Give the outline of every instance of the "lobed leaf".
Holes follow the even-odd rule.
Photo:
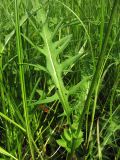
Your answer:
[[[73,63],[78,61],[80,57],[82,58],[86,55],[82,53],[84,53],[84,48],[86,44],[86,41],[84,44],[77,55],[74,56],[65,60],[65,61],[61,63],[60,68],[62,68],[62,71],[66,68],[70,66],[71,65],[73,65]]]
[[[71,39],[72,35],[69,35],[65,37],[56,42],[55,41],[55,46],[57,50],[57,55],[59,55],[68,45]]]
[[[69,89],[68,94],[71,95],[75,94],[77,90],[78,91],[81,87],[84,87],[82,86],[86,83],[88,83],[89,78],[90,80],[90,75],[89,77],[86,77],[74,86]]]

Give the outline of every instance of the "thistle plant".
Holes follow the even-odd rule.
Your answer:
[[[68,35],[64,37],[57,41],[54,41],[55,33],[51,31],[49,27],[48,26],[48,20],[46,15],[45,10],[43,6],[41,6],[39,13],[40,19],[42,24],[42,28],[40,34],[44,42],[44,46],[43,48],[37,47],[37,50],[42,54],[43,54],[46,59],[46,68],[43,70],[47,70],[47,72],[50,76],[55,86],[55,91],[56,89],[55,95],[51,96],[56,98],[52,100],[58,100],[61,102],[63,109],[63,116],[66,116],[67,120],[67,124],[69,125],[69,129],[64,131],[64,136],[65,138],[62,137],[62,139],[57,141],[61,146],[66,148],[68,152],[71,152],[72,145],[72,141],[73,137],[77,139],[80,142],[76,142],[76,147],[75,145],[74,149],[78,148],[82,141],[82,132],[80,132],[79,136],[76,137],[75,133],[77,128],[77,126],[73,126],[76,124],[72,124],[71,116],[74,109],[75,108],[71,108],[71,106],[69,102],[68,101],[69,96],[79,89],[81,82],[80,82],[74,86],[68,89],[67,90],[65,84],[64,86],[63,78],[63,74],[65,69],[68,68],[73,65],[76,61],[85,56],[84,52],[84,48],[86,43],[86,41],[80,50],[76,55],[66,59],[64,61],[60,62],[59,61],[59,55],[62,54],[65,49],[69,43],[72,37],[72,35]],[[28,38],[23,35],[26,40],[30,43],[36,48],[34,44]],[[39,65],[40,68],[44,68],[43,66]],[[70,146],[66,146],[69,144],[67,143],[71,143]],[[41,102],[42,103],[44,100],[41,101]],[[54,30],[57,30],[57,26],[56,29]]]

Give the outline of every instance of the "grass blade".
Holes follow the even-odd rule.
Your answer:
[[[8,152],[1,147],[0,148],[0,153],[7,156],[12,158],[16,160],[19,160],[16,158]]]

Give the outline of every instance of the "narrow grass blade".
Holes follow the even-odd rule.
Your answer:
[[[7,156],[12,158],[16,160],[19,160],[16,158],[8,152],[1,147],[0,148],[0,153]]]
[[[14,121],[2,113],[0,111],[0,116],[9,122],[15,125],[15,126],[19,128],[24,132],[26,132],[26,130],[24,128]]]
[[[29,118],[27,105],[26,92],[25,84],[24,69],[22,65],[19,65],[19,75],[21,86],[22,99],[23,103],[24,114],[26,126],[26,130],[29,144],[30,148],[31,155],[33,160],[35,159],[34,156],[34,151],[32,141],[32,135],[31,131]],[[18,0],[15,0],[15,21],[16,35],[17,51],[18,56],[18,60],[19,64],[22,64],[23,62],[23,51],[21,39],[20,28],[19,13],[19,9]]]

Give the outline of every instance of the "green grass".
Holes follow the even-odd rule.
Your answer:
[[[0,159],[35,160],[45,160],[49,159],[54,160],[74,160],[90,159],[109,160],[114,159],[119,160],[120,156],[120,118],[119,114],[120,110],[120,43],[119,37],[120,33],[120,16],[119,11],[120,9],[119,0],[109,1],[100,0],[96,1],[92,0],[70,0],[72,1],[64,0],[50,0],[38,1],[40,0],[28,1],[26,0],[14,1],[7,0],[0,3],[0,94]]]

